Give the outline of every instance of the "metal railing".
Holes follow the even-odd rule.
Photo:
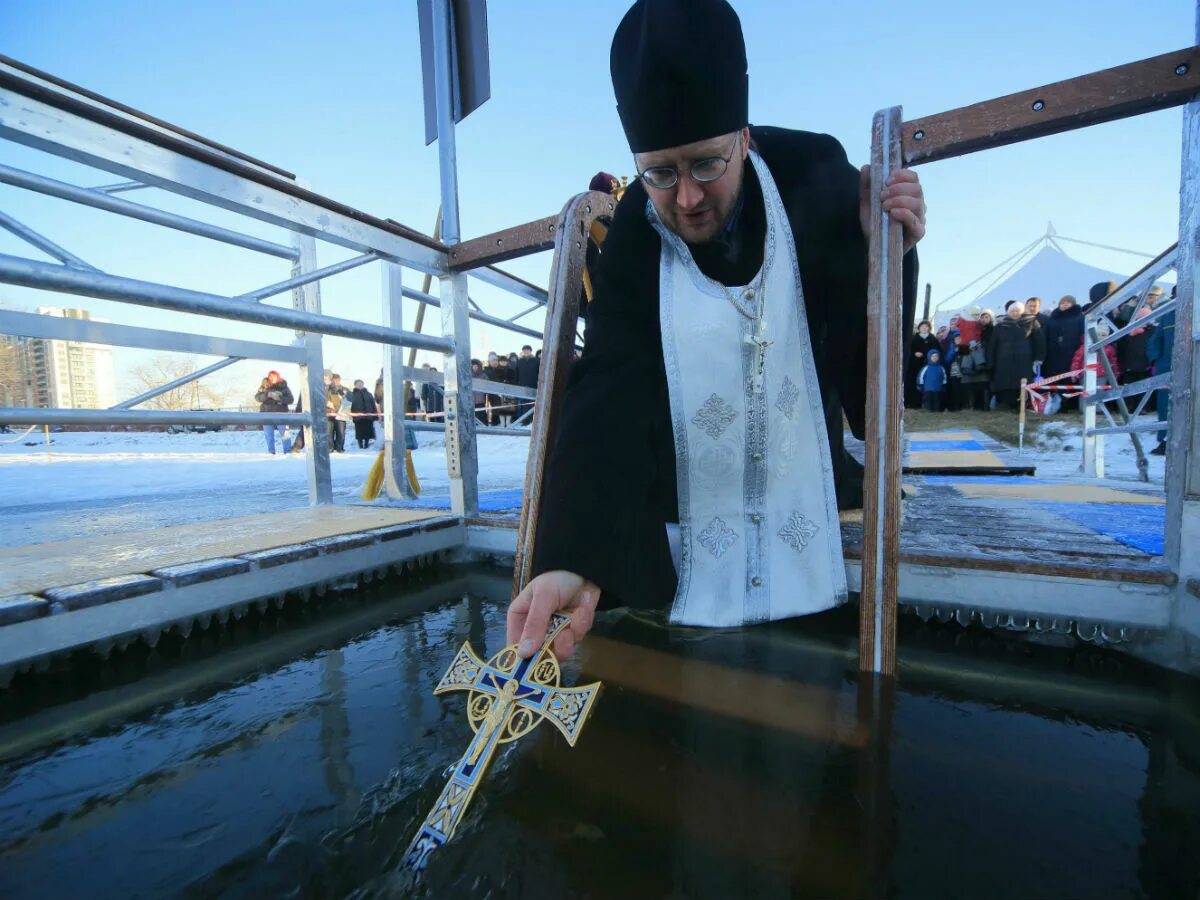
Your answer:
[[[1163,276],[1175,271],[1178,245],[1174,244],[1103,298],[1085,310],[1083,395],[1080,399],[1083,414],[1082,469],[1088,477],[1105,477],[1104,440],[1106,435],[1127,434],[1133,444],[1140,480],[1149,481],[1148,460],[1139,435],[1146,433],[1164,433],[1170,429],[1165,417],[1156,422],[1138,422],[1139,417],[1156,391],[1170,392],[1172,380],[1171,373],[1160,373],[1133,383],[1120,384],[1105,350],[1139,329],[1154,326],[1177,308],[1175,296],[1162,296],[1144,317],[1139,315],[1153,290]],[[1097,426],[1098,410],[1108,424]],[[1141,395],[1131,410],[1128,400]]]
[[[289,261],[290,277],[234,297],[128,278],[102,270],[2,211],[0,226],[59,262],[0,254],[0,283],[292,330],[294,341],[272,343],[0,309],[0,334],[219,356],[225,358],[103,410],[0,407],[0,421],[19,425],[192,424],[237,425],[292,424],[305,430],[310,501],[332,503],[322,344],[324,334],[375,343],[384,348],[384,394],[397,400],[384,406],[385,446],[393,478],[384,479],[391,493],[408,490],[402,451],[404,430],[446,433],[454,512],[470,515],[477,513],[476,467],[462,465],[463,452],[473,459],[477,434],[530,435],[529,427],[483,427],[470,412],[474,391],[532,401],[535,390],[471,377],[468,323],[473,320],[538,340],[543,332],[516,321],[547,306],[547,291],[488,264],[469,268],[472,277],[532,305],[508,319],[485,312],[465,291],[466,272],[450,269],[447,244],[313,193],[288,173],[5,57],[0,57],[0,137],[131,179],[93,189],[0,164],[0,183]],[[134,408],[158,396],[244,359],[259,359],[298,364],[304,413],[173,411]],[[322,311],[319,282],[348,270],[376,263],[383,267],[382,325],[334,317]],[[279,227],[291,235],[284,241],[271,241],[114,195],[152,186]],[[443,422],[405,421],[403,382],[444,384],[448,400]],[[407,299],[443,309],[443,336],[403,330],[400,305]],[[442,353],[450,376],[404,366],[400,347]],[[440,296],[403,285],[404,268],[440,278]],[[317,241],[356,251],[356,256],[324,267],[317,265]],[[291,292],[291,308],[266,305],[263,300]]]

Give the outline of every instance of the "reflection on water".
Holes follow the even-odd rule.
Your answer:
[[[417,895],[428,897],[970,897],[1195,897],[1200,886],[1195,849],[1200,841],[1200,692],[1195,684],[1099,651],[1046,648],[985,634],[905,622],[897,687],[857,679],[852,614],[842,612],[735,632],[680,630],[627,614],[608,614],[564,673],[566,683],[600,678],[606,687],[575,749],[546,725],[501,753],[453,842],[433,856]],[[463,697],[430,694],[463,639],[487,656],[501,646],[507,576],[472,572],[414,586],[378,588],[319,606],[290,608],[201,635],[19,683],[0,697],[0,897],[314,896],[386,897],[410,888],[395,877],[400,857],[470,735]]]

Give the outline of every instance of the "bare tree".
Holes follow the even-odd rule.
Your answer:
[[[202,383],[202,378],[182,385],[139,404],[142,408],[168,410],[210,409],[222,407],[225,403],[227,390]],[[193,360],[160,355],[151,359],[148,364],[136,367],[131,371],[142,392],[163,386],[193,373],[199,368]]]

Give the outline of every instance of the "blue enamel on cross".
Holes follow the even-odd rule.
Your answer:
[[[520,659],[515,646],[508,646],[484,663],[466,642],[433,692],[468,691],[468,716],[475,735],[403,858],[401,868],[419,873],[425,866],[431,853],[451,838],[484,774],[497,746],[525,735],[544,719],[549,720],[573,747],[602,684],[598,682],[575,688],[559,687],[560,667],[550,648],[555,637],[570,621],[566,614],[554,613],[540,650],[528,659]]]

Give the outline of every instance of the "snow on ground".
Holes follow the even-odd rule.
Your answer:
[[[1105,479],[1084,479],[1082,467],[1082,424],[1078,416],[1050,418],[1042,421],[1035,417],[1031,418],[1027,427],[1025,449],[1021,458],[1037,465],[1037,477],[1066,478],[1084,483],[1101,484],[1109,482],[1137,482],[1139,478],[1136,454],[1129,435],[1104,435]],[[1163,488],[1165,476],[1165,457],[1149,455],[1149,451],[1157,445],[1157,434],[1145,432],[1138,434],[1148,461],[1149,485]],[[1139,421],[1156,422],[1156,416],[1139,416]]]
[[[23,438],[0,434],[0,546],[10,546],[300,508],[308,504],[305,462],[303,455],[268,455],[261,432],[224,431],[215,433],[61,432],[52,434],[51,457],[47,457],[43,434],[36,430]],[[1080,420],[1075,416],[1030,420],[1023,459],[1036,465],[1038,477],[1082,482]],[[480,491],[518,490],[523,486],[528,438],[485,436],[480,441]],[[345,502],[356,500],[378,450],[353,447],[331,459],[335,500]],[[422,434],[413,460],[426,498],[445,496],[448,491],[443,439]],[[1106,479],[1089,483],[1131,485],[1138,480],[1135,455],[1128,435],[1106,437]],[[1162,489],[1164,474],[1164,457],[1150,456],[1150,484]],[[1154,447],[1155,437],[1144,436],[1145,449]],[[946,430],[956,430],[951,414],[947,414]],[[847,442],[861,456],[861,443]]]
[[[35,431],[14,443],[15,435],[0,435],[0,474],[0,501],[5,509],[0,521],[0,547],[299,508],[308,504],[304,455],[268,455],[262,432],[166,433],[136,432],[54,432],[48,458],[42,432]],[[523,485],[528,438],[488,436],[480,440],[480,490],[518,489]],[[335,501],[356,500],[378,449],[359,450],[356,445],[331,458]],[[443,439],[418,434],[419,447],[412,456],[426,498],[449,493]]]

